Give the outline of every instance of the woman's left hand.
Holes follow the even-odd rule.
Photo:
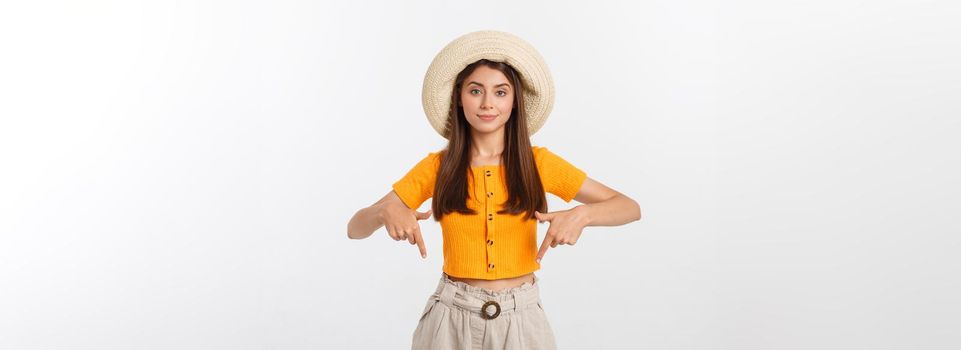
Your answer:
[[[577,241],[582,232],[583,228],[590,222],[586,207],[580,205],[570,209],[556,212],[542,213],[535,211],[535,216],[540,223],[547,221],[551,223],[550,224],[543,242],[537,255],[538,264],[545,254],[548,247],[553,248],[560,244],[574,245]]]

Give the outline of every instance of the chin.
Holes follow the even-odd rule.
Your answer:
[[[491,133],[496,131],[500,128],[491,128],[487,127],[483,128],[473,127],[473,129],[477,132],[485,134],[487,133]]]

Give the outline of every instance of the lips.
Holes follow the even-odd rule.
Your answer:
[[[497,115],[478,115],[478,117],[482,120],[487,121],[491,121],[495,119],[496,119]]]

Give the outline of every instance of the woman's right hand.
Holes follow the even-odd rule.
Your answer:
[[[418,220],[423,220],[431,217],[431,209],[424,213],[408,208],[405,204],[385,203],[380,212],[381,219],[388,232],[388,235],[396,241],[406,240],[412,245],[416,244],[420,251],[422,258],[426,258],[426,249],[419,225]]]

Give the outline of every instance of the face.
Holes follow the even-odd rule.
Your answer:
[[[510,85],[506,76],[498,70],[481,65],[474,70],[463,82],[460,97],[465,117],[475,133],[491,133],[500,131],[509,119],[512,110],[514,98],[514,87]]]

